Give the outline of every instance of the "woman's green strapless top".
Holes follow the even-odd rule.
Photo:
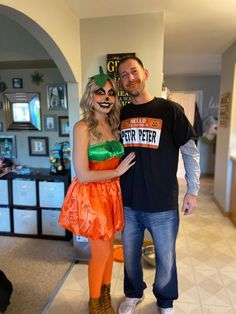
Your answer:
[[[89,160],[94,161],[104,161],[113,157],[122,157],[124,153],[124,148],[122,144],[119,141],[115,140],[111,140],[113,141],[108,141],[96,144],[89,146],[88,150],[88,154]]]

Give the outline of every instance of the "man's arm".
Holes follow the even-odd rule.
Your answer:
[[[185,169],[185,178],[187,182],[187,192],[185,196],[183,201],[182,210],[185,215],[193,213],[197,205],[197,197],[200,185],[199,181],[200,177],[200,156],[199,151],[194,141],[195,140],[190,139],[187,143],[180,147]]]

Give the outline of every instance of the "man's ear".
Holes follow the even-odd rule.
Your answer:
[[[146,81],[149,77],[149,72],[145,67],[144,72],[145,79]]]

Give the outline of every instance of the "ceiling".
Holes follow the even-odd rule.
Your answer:
[[[220,74],[221,70],[221,54],[236,41],[236,0],[228,0],[224,1],[220,0],[127,0],[65,0],[71,8],[81,18],[87,18],[137,14],[165,11],[165,31],[164,54],[164,73],[169,75],[178,74],[204,74],[209,75]]]

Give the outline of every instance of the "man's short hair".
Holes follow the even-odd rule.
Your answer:
[[[144,68],[144,66],[142,62],[138,57],[134,56],[125,56],[127,57],[123,57],[120,61],[118,67],[118,72],[119,70],[120,65],[124,63],[129,60],[133,60],[137,61],[138,64],[143,68]]]

